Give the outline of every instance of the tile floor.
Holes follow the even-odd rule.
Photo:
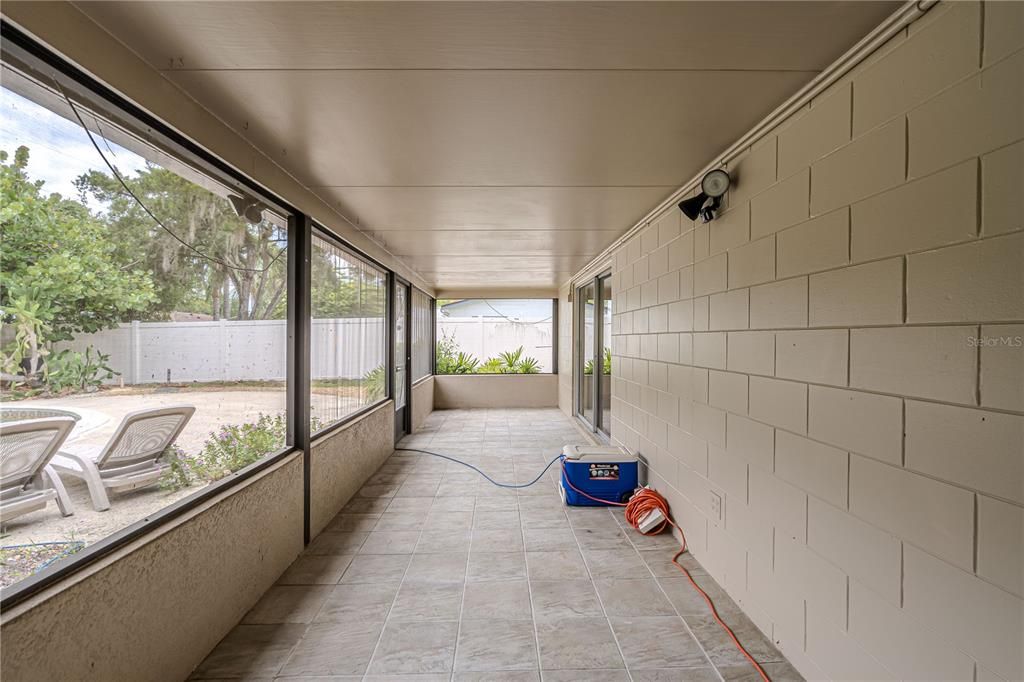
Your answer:
[[[714,621],[705,604],[670,560],[677,545],[670,536],[644,537],[625,526],[620,510],[564,508],[557,493],[555,466],[535,486],[517,491],[496,488],[468,469],[437,458],[397,451],[200,666],[191,679],[468,681],[489,680],[564,682],[754,680],[758,678]],[[460,456],[501,481],[528,482],[567,443],[586,443],[586,435],[558,410],[454,410],[433,412],[424,428],[400,443]],[[775,681],[801,678],[691,557],[688,566],[739,637]]]

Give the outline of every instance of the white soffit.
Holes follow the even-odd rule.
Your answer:
[[[865,2],[485,2],[481,3],[387,2],[89,2],[77,7],[143,58],[439,288],[476,290],[557,287],[734,140],[890,14],[899,3]]]

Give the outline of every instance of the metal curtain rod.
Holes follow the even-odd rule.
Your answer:
[[[937,4],[940,0],[909,0],[905,4],[808,83],[768,115],[671,195],[659,204],[570,278],[569,283],[572,289],[582,280],[591,277],[604,265],[613,252],[639,232],[655,217],[684,198],[685,194],[699,185],[701,179],[709,171],[723,166],[732,161],[772,130],[853,69],[900,31],[916,21]]]

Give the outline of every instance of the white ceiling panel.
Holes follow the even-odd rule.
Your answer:
[[[630,223],[674,191],[678,185],[650,187],[453,187],[313,187],[320,196],[343,209],[348,215],[376,232],[396,230],[436,230],[443,224],[443,229],[484,230],[556,231],[570,229],[609,230],[621,232],[623,225]]]
[[[708,160],[814,75],[806,72],[606,71],[248,71],[172,72],[172,78],[306,184],[338,186],[678,186],[692,170],[692,158]]]
[[[851,37],[860,37],[881,21],[899,3],[866,2],[204,2],[84,2],[79,7],[161,70],[303,69],[647,69],[820,70],[840,55]]]
[[[587,256],[616,238],[620,232],[611,230],[416,230],[408,231],[371,232],[371,237],[383,245],[392,253],[399,256],[413,256],[426,253],[446,256],[459,255],[471,255],[500,248],[503,253],[531,256]]]
[[[372,237],[441,289],[509,290],[556,287],[889,14],[896,2],[181,2],[79,2],[86,14]]]

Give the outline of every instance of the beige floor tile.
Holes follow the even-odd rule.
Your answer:
[[[407,554],[413,552],[421,534],[419,530],[396,530],[392,531],[376,530],[369,533],[359,550],[360,554]]]
[[[542,675],[543,682],[630,682],[629,673],[624,669],[618,670],[543,670]]]
[[[432,621],[458,620],[463,597],[464,583],[415,583],[406,581],[402,585],[395,599],[388,618],[395,621]]]
[[[555,669],[584,669],[588,668],[603,669],[625,667],[607,619],[603,617],[547,619],[537,623],[537,632],[540,648],[540,660],[542,670]]]
[[[548,552],[526,552],[526,558],[529,574],[531,580],[566,580],[587,579],[591,578],[586,565],[579,551],[574,549]]]
[[[588,617],[603,616],[604,613],[595,588],[591,580],[568,580],[546,581],[531,580],[530,584],[535,618],[539,620],[572,617]]]
[[[630,670],[633,682],[719,682],[720,678],[712,666],[705,666],[682,668]],[[754,682],[753,678],[748,682]],[[775,678],[771,679],[775,682]]]
[[[471,530],[424,530],[415,550],[420,553],[440,553],[463,552],[470,550]]]
[[[631,618],[613,617],[610,621],[628,667],[632,669],[707,666],[708,662],[696,640],[688,633],[682,620],[677,617],[635,617]]]
[[[453,530],[463,531],[472,529],[474,514],[472,511],[454,511],[432,508],[430,512],[426,517],[423,527],[424,531]]]
[[[668,597],[680,615],[687,619],[692,616],[702,616],[710,613],[705,600],[685,576],[675,578],[659,578],[658,580]],[[706,574],[693,574],[693,579],[714,603],[717,610],[720,614],[724,614],[737,612],[739,608],[722,588]]]
[[[395,498],[387,505],[386,512],[399,513],[425,514],[432,509],[435,499],[433,496],[423,496],[419,497],[409,497]]]
[[[337,555],[350,554],[358,551],[368,536],[368,532],[358,531],[340,531],[338,532],[323,532],[312,541],[304,553],[308,555]]]
[[[472,531],[472,547],[478,551],[523,551],[523,535],[519,527],[506,529],[476,529]]]
[[[577,540],[572,530],[567,525],[563,527],[543,528],[525,528],[523,535],[527,551],[535,552],[564,550],[577,548]]]
[[[281,671],[281,675],[316,676],[361,674],[365,671],[383,628],[383,622],[371,622],[361,619],[350,619],[345,622],[335,623],[321,623],[310,625],[300,643],[296,645],[291,655]]]
[[[338,583],[350,564],[354,555],[303,555],[298,558],[278,580],[277,585],[332,585]]]
[[[421,530],[425,523],[426,517],[416,512],[411,512],[385,511],[378,519],[373,529],[377,531],[412,530]]]
[[[262,675],[274,675],[284,664],[290,653],[306,631],[307,625],[289,624],[271,625],[240,625],[233,629],[214,649],[196,670],[196,675],[213,678],[224,677],[258,677]]]
[[[622,530],[616,526],[609,524],[605,527],[599,528],[584,528],[574,527],[574,533],[581,549],[585,551],[592,550],[634,550],[633,545]]]
[[[804,678],[795,668],[787,662],[777,662],[775,663],[765,663],[761,664],[765,672],[773,682],[803,682]],[[720,667],[719,671],[726,682],[758,682],[762,679],[755,669],[746,661],[745,663],[740,665]]]
[[[461,465],[413,453],[393,455],[259,602],[240,624],[214,649],[190,680],[227,678],[383,682],[621,682],[702,682],[722,679],[757,682],[756,674],[709,614],[706,604],[671,560],[679,545],[668,533],[646,538],[627,526],[619,508],[564,508],[557,494],[558,471],[552,471],[529,490],[498,489]],[[530,481],[567,442],[581,442],[579,433],[558,410],[460,410],[432,413],[430,431],[413,437],[427,448],[458,455],[503,481]],[[774,680],[799,680],[799,675],[690,554],[679,557]]]
[[[594,581],[603,605],[608,616],[676,616],[676,611],[654,578],[645,579],[603,579]]]
[[[521,529],[521,520],[517,511],[487,511],[477,510],[474,516],[473,523],[473,529]]]
[[[336,516],[327,526],[325,530],[330,532],[341,531],[357,531],[366,532],[373,530],[381,514],[351,514],[341,513]]]
[[[499,672],[457,672],[451,677],[451,682],[540,682],[541,679],[539,671],[501,671]]]
[[[466,584],[465,597],[462,609],[462,617],[466,619],[483,619],[530,620],[532,616],[529,585],[526,580],[508,580],[493,582],[474,582]]]
[[[735,646],[732,640],[712,615],[687,617],[686,621],[694,636],[704,649],[711,661],[716,667],[741,666],[750,664],[743,655]],[[741,613],[728,613],[720,615],[749,653],[759,662],[784,662],[784,658],[775,646],[767,639],[750,619]]]
[[[502,494],[492,495],[489,490],[484,490],[482,495],[476,496],[476,511],[515,511],[520,509],[517,496],[509,494]],[[490,490],[497,490],[494,487]]]
[[[612,549],[610,550],[584,550],[583,555],[586,563],[594,579],[615,578],[633,578],[650,575],[646,565],[634,549]]]
[[[655,576],[673,578],[685,576],[672,559],[677,550],[652,549],[639,551],[641,557]],[[680,564],[688,569],[694,575],[707,573],[703,568],[689,553],[681,555],[678,560]]]
[[[251,610],[247,613],[242,622],[246,624],[309,623],[313,620],[332,591],[334,587],[317,585],[275,585],[268,590]]]
[[[458,625],[457,621],[424,623],[400,622],[389,622],[385,627],[368,669],[370,674],[393,673],[408,674],[450,672],[453,666]]]
[[[526,577],[526,567],[525,552],[482,552],[473,550],[470,554],[467,579],[471,582],[478,581],[491,581]]]
[[[352,557],[351,562],[339,582],[343,584],[376,583],[392,583],[397,585],[401,580],[411,560],[411,554],[359,554]]]
[[[446,582],[463,583],[466,579],[468,552],[456,552],[451,554],[418,553],[414,554],[405,575],[404,582]]]
[[[492,619],[484,620],[463,620],[459,635],[455,666],[456,671],[477,671],[534,670],[538,669],[538,663],[534,625],[529,621],[504,621]]]
[[[326,599],[316,617],[316,622],[331,623],[344,623],[354,619],[366,621],[370,620],[383,622],[398,591],[398,585],[386,583],[372,583],[368,584],[340,584],[332,588],[332,592]]]

